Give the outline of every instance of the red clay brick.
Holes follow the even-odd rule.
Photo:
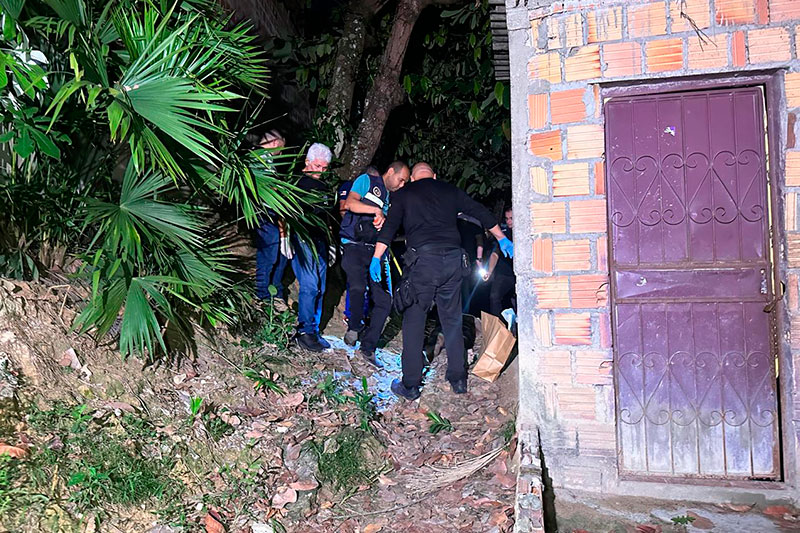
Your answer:
[[[596,247],[597,251],[597,270],[603,272],[608,272],[608,242],[606,236],[602,236],[597,239]]]
[[[560,272],[567,271],[582,271],[591,269],[591,252],[589,240],[579,240],[557,241],[553,244],[553,254],[555,270]]]
[[[584,88],[575,89],[550,93],[550,106],[551,122],[554,124],[561,124],[575,122],[580,122],[586,118],[586,108],[583,99],[586,92]]]
[[[597,200],[578,200],[570,202],[570,233],[604,233],[606,230],[606,202],[602,199]]]
[[[791,192],[787,192],[785,195],[785,231],[797,231],[797,193]]]
[[[599,313],[599,326],[600,346],[607,349],[612,347],[612,338],[610,320],[610,316],[606,313]]]
[[[800,151],[787,151],[785,157],[786,158],[785,165],[785,184],[788,186],[800,186]]]
[[[580,13],[575,14],[564,17],[564,26],[565,44],[566,48],[570,48],[583,45],[583,19]]]
[[[585,274],[583,275],[574,275],[570,277],[570,295],[572,308],[576,309],[605,307],[607,302],[607,298],[608,276],[599,274]]]
[[[791,317],[790,333],[790,344],[792,348],[800,348],[800,315],[796,315]]]
[[[688,42],[688,65],[689,69],[718,69],[727,66],[728,62],[728,39],[727,34],[717,34],[708,36],[705,40],[701,40],[699,36],[690,36]]]
[[[769,0],[755,0],[756,16],[756,20],[758,24],[767,24],[769,20]]]
[[[554,276],[556,277],[534,278],[533,282],[535,293],[537,296],[537,307],[540,309],[570,308],[569,295],[569,279],[565,276]]]
[[[614,424],[582,422],[577,427],[578,440],[579,446],[579,455],[584,456],[592,456],[599,455],[606,456],[613,455],[616,450],[616,440],[615,429]]]
[[[549,158],[554,160],[558,160],[562,159],[562,150],[561,133],[559,129],[547,132],[531,134],[529,146],[531,153],[537,156]]]
[[[596,45],[590,45],[581,48],[575,53],[565,59],[565,81],[571,81],[582,80],[601,77],[601,71],[599,47]]]
[[[613,356],[609,353],[604,351],[595,351],[576,351],[576,375],[578,384],[595,385],[612,385],[611,366],[610,362]]]
[[[528,67],[530,79],[542,79],[553,83],[557,83],[561,81],[561,67],[560,56],[558,52],[550,52],[537,55],[531,58]]]
[[[551,330],[549,314],[545,313],[534,315],[533,322],[534,332],[541,346],[552,346]]]
[[[755,8],[753,0],[715,0],[716,14],[716,23],[722,25],[729,25],[750,24],[755,22]]]
[[[603,46],[603,59],[605,66],[604,77],[609,78],[629,76],[640,74],[642,71],[642,51],[641,44],[637,42],[624,42],[626,43],[607,44]]]
[[[663,40],[648,41],[645,46],[645,51],[647,67],[648,72],[659,72],[679,70],[683,67],[683,43],[682,39],[667,39]]]
[[[550,350],[540,352],[539,363],[539,376],[542,382],[547,383],[553,383],[561,385],[571,385],[572,380],[570,358],[570,352],[565,350]]]
[[[569,164],[559,164],[553,166],[553,195],[557,197],[570,196],[583,196],[589,194],[589,167],[588,163],[573,163]]]
[[[768,28],[748,31],[748,43],[749,59],[750,63],[786,61],[791,60],[791,53],[789,35],[788,31],[784,28]]]
[[[532,224],[534,233],[565,233],[566,229],[566,204],[562,202],[549,202],[547,203],[535,203],[532,207]]]
[[[563,345],[591,345],[591,315],[588,313],[556,313],[554,318],[555,322],[555,343]]]
[[[604,162],[601,160],[594,163],[595,195],[605,195],[605,183],[604,166]]]
[[[529,94],[528,97],[529,123],[529,127],[532,129],[541,129],[547,124],[547,94]]]
[[[531,186],[533,191],[538,194],[545,195],[549,195],[549,189],[546,169],[542,167],[530,167],[529,171],[531,179]]]
[[[538,272],[551,273],[553,272],[553,243],[552,239],[546,238],[535,238],[533,241],[533,255],[532,253],[533,270]]]
[[[731,48],[732,62],[733,66],[742,67],[746,65],[746,49],[744,32],[738,31],[731,35]]]
[[[790,310],[796,311],[800,305],[799,300],[799,284],[798,275],[795,273],[789,273],[787,279],[787,298],[788,306]]]
[[[623,13],[621,7],[616,7],[611,9],[590,11],[587,15],[587,29],[588,43],[593,43],[622,40]]]
[[[800,72],[794,72],[785,74],[785,86],[787,102],[788,107],[791,108],[800,107]]]
[[[596,420],[595,399],[595,392],[593,388],[573,387],[559,386],[557,389],[557,397],[559,414],[561,418],[568,419]]]
[[[578,126],[570,126],[567,130],[567,159],[581,159],[602,157],[604,150],[604,132],[602,126],[598,125],[582,125]]]
[[[666,34],[667,27],[666,4],[662,1],[635,7],[632,6],[628,8],[628,35],[632,38],[646,37]]]
[[[687,0],[683,12],[687,16],[682,16],[681,8],[682,4],[681,0],[669,3],[672,21],[671,33],[676,33],[694,30],[689,20],[690,19],[701,29],[708,28],[711,23],[711,10],[709,0]]]
[[[800,267],[800,234],[796,233],[788,233],[786,237],[787,241],[787,263],[790,268]]]
[[[793,20],[800,20],[800,3],[796,0],[769,0],[769,17],[771,22],[779,22]]]

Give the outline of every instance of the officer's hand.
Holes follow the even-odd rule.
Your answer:
[[[513,258],[513,243],[507,238],[503,238],[498,242],[500,249],[505,257]]]
[[[371,279],[376,282],[380,282],[382,276],[381,267],[381,263],[379,258],[373,257],[370,264],[369,270]]]
[[[482,278],[484,282],[488,281],[490,279],[491,275],[491,273],[487,271],[483,273]]]
[[[383,213],[381,211],[374,215],[373,224],[374,225],[376,229],[380,230],[382,227],[385,221],[385,217]]]

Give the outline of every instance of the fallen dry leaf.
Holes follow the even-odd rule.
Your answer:
[[[721,504],[717,504],[717,506],[722,508],[728,510],[741,513],[749,511],[755,506],[755,503],[749,504],[742,504],[726,503]]]
[[[396,482],[390,478],[382,474],[378,476],[378,480],[381,485],[388,486],[392,486],[397,485],[397,482]]]
[[[297,392],[295,393],[288,394],[280,398],[277,402],[278,405],[286,407],[296,407],[302,404],[304,400],[304,396],[302,392]]]
[[[0,455],[8,455],[13,458],[22,459],[26,457],[28,452],[24,449],[19,447],[8,445],[4,443],[0,442]]]
[[[295,503],[297,500],[297,492],[293,489],[289,487],[283,487],[272,497],[272,505],[274,508],[281,509],[286,505],[290,503]]]
[[[225,533],[225,528],[221,521],[219,515],[214,511],[209,511],[205,518],[205,528],[207,533]]]
[[[308,480],[300,480],[289,485],[290,488],[296,491],[308,491],[316,489],[319,485],[316,480],[310,479]]]
[[[363,530],[363,533],[376,533],[382,530],[383,526],[379,524],[374,523],[370,523],[372,524],[368,524]]]
[[[790,512],[789,508],[785,506],[773,505],[774,506],[769,506],[764,509],[763,513],[770,516],[782,516]]]

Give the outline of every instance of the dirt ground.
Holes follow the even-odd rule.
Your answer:
[[[112,343],[99,346],[91,337],[69,331],[81,297],[68,285],[27,284],[0,280],[0,357],[9,360],[4,378],[0,371],[0,391],[13,391],[3,405],[5,422],[0,418],[0,442],[24,450],[20,462],[31,461],[53,448],[53,435],[38,434],[29,423],[31,411],[45,411],[60,403],[85,407],[86,419],[100,431],[127,415],[148,419],[159,445],[155,453],[167,456],[173,469],[168,474],[180,482],[179,501],[158,501],[82,509],[75,503],[74,488],[54,471],[51,486],[14,525],[0,515],[0,531],[45,531],[167,533],[189,531],[260,533],[275,532],[507,532],[512,530],[516,475],[513,469],[516,398],[516,367],[512,365],[494,384],[471,377],[469,394],[454,396],[444,378],[444,352],[433,361],[421,399],[414,402],[400,402],[387,390],[392,378],[399,376],[399,334],[378,355],[385,368],[376,372],[361,362],[340,339],[344,326],[336,312],[325,334],[335,348],[321,355],[295,350],[275,355],[273,345],[242,346],[241,339],[220,328],[203,338],[194,357],[148,365],[135,358],[122,359]],[[358,433],[361,479],[339,487],[323,469],[321,457],[334,457],[354,431]],[[254,380],[245,376],[247,367],[269,361],[264,387],[254,391]],[[432,434],[430,412],[447,421],[450,426]],[[366,397],[378,412],[366,418],[358,401]],[[230,430],[212,439],[212,428],[221,419]],[[146,450],[147,443],[131,444]]]

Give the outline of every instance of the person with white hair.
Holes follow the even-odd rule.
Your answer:
[[[256,231],[256,295],[259,300],[270,302],[277,312],[283,312],[289,309],[284,299],[284,290],[282,279],[287,262],[287,258],[281,252],[281,239],[284,235],[283,222],[274,210],[267,207]],[[273,129],[260,136],[256,149],[265,150],[258,154],[267,165],[273,164],[273,155],[277,155],[285,145],[285,139],[277,130]],[[269,286],[274,287],[275,295],[270,295]]]
[[[296,342],[302,349],[317,352],[330,348],[330,344],[321,337],[319,329],[322,311],[322,306],[326,285],[327,263],[329,243],[327,233],[323,228],[312,228],[306,238],[301,238],[295,234],[293,241],[294,249],[292,264],[299,286],[298,309],[298,320]],[[320,195],[326,200],[314,207],[313,214],[324,220],[327,219],[329,207],[328,197],[330,193],[328,186],[320,180],[323,172],[327,171],[332,158],[331,150],[325,144],[315,143],[308,149],[303,175],[297,183],[297,188]]]

